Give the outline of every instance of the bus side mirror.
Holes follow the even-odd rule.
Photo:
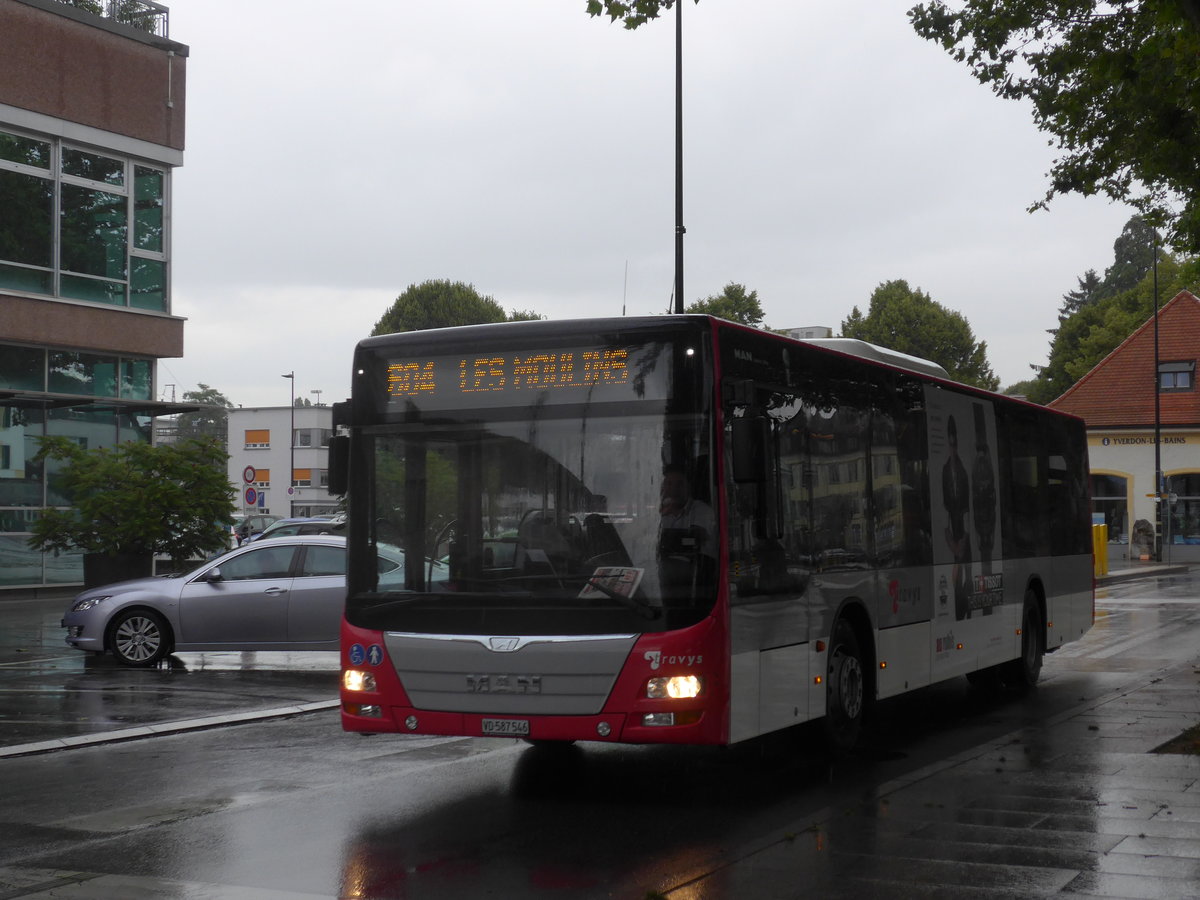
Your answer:
[[[331,494],[346,495],[348,488],[348,475],[350,448],[350,438],[345,435],[336,435],[330,438],[328,457],[328,490]]]
[[[769,468],[769,437],[770,421],[763,417],[742,417],[731,420],[732,462],[732,473],[735,483],[761,483],[766,479]]]

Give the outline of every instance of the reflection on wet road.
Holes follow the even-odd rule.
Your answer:
[[[806,728],[726,749],[586,745],[550,751],[504,740],[362,737],[341,734],[332,713],[1,762],[0,896],[49,897],[47,881],[81,878],[72,898],[129,897],[135,888],[153,897],[576,898],[1001,897],[1040,896],[1197,897],[1200,880],[1200,760],[1151,752],[1200,718],[1200,680],[1196,642],[1200,617],[1200,582],[1188,575],[1118,585],[1101,591],[1095,626],[1085,639],[1047,657],[1041,686],[1027,697],[976,692],[961,679],[882,704],[861,751],[832,765],[814,750],[814,729]],[[236,692],[236,668],[216,669],[199,668]],[[104,673],[104,684],[119,687],[122,670]],[[158,671],[159,686],[175,676]]]

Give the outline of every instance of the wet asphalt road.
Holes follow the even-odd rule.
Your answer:
[[[218,726],[220,717],[270,711],[276,718],[0,760],[0,897],[106,898],[459,897],[681,898],[1059,896],[1200,897],[1200,759],[1148,752],[1200,719],[1200,578],[1190,575],[1131,581],[1101,590],[1096,625],[1085,640],[1048,657],[1039,689],[1026,697],[978,695],[962,679],[886,703],[860,754],[831,766],[812,750],[811,728],[724,750],[586,745],[558,754],[507,741],[342,735],[332,709],[285,716],[288,709],[334,699],[334,654],[188,654],[169,669],[134,672],[55,647],[60,606],[3,618],[31,622],[22,640],[0,637],[0,744],[12,747],[55,736],[127,732],[181,719]]]

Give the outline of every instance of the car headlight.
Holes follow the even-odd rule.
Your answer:
[[[111,595],[102,595],[79,599],[71,608],[71,612],[82,612],[90,609],[105,600],[110,599]]]

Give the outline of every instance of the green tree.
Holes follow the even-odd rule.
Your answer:
[[[529,310],[514,310],[507,316],[502,308],[492,297],[480,295],[473,285],[444,280],[431,280],[409,286],[396,300],[374,327],[371,334],[378,335],[453,326],[536,319],[543,317]]]
[[[1150,313],[1156,236],[1141,217],[1133,216],[1113,243],[1113,262],[1106,270],[1102,281],[1092,269],[1079,279],[1079,288],[1064,295],[1057,328],[1050,330],[1052,337],[1048,359],[1044,367],[1033,366],[1038,372],[1033,385],[1026,393],[1035,402],[1048,403],[1068,389],[1147,318]],[[1174,286],[1167,299],[1186,285],[1178,261],[1158,247],[1160,292]]]
[[[109,448],[83,449],[77,442],[64,436],[41,437],[37,461],[52,459],[64,463],[51,477],[57,489],[74,505],[71,509],[46,509],[32,525],[31,545],[39,550],[124,555],[167,555],[177,563],[226,548],[232,516],[234,491],[226,476],[227,455],[218,442],[209,438],[155,446],[139,441],[128,441]]]
[[[764,314],[756,291],[747,292],[745,285],[731,282],[724,287],[721,294],[711,296],[694,302],[685,309],[685,313],[696,313],[705,314],[754,327],[761,327]]]
[[[1062,323],[1051,347],[1050,359],[1026,394],[1033,402],[1048,403],[1070,388],[1139,327],[1152,317],[1155,307],[1164,304],[1182,290],[1195,285],[1200,278],[1200,260],[1181,262],[1165,253],[1160,260],[1157,274],[1158,290],[1155,298],[1155,274],[1150,272],[1132,289],[1098,300]]]
[[[1060,324],[1086,307],[1091,305],[1100,298],[1103,285],[1101,280],[1094,269],[1088,269],[1083,276],[1079,276],[1077,289],[1064,293],[1058,315]],[[1056,333],[1057,329],[1050,332]]]
[[[626,29],[632,30],[649,21],[658,17],[660,13],[673,7],[675,0],[587,0],[587,12],[593,17],[607,15],[611,21],[621,21]]]
[[[1155,230],[1141,217],[1133,216],[1125,225],[1113,245],[1114,263],[1106,269],[1099,297],[1112,296],[1136,288],[1153,268],[1158,241]]]
[[[1169,242],[1188,252],[1200,251],[1200,18],[1196,0],[962,0],[952,9],[942,0],[927,0],[908,11],[917,34],[939,44],[1001,98],[1031,101],[1035,126],[1050,135],[1061,154],[1050,169],[1047,193],[1030,208],[1044,208],[1056,194],[1100,194],[1134,205],[1152,224],[1170,224]]]
[[[856,305],[841,326],[842,336],[866,341],[900,352],[934,361],[944,367],[954,380],[995,391],[1000,384],[987,361],[986,342],[977,342],[965,317],[932,300],[929,295],[919,289],[913,290],[904,279],[880,283],[871,296],[868,313],[864,316]]]
[[[211,438],[217,440],[224,449],[227,445],[228,411],[235,406],[223,393],[205,383],[199,383],[196,390],[183,392],[182,397],[185,402],[200,404],[203,408],[194,412],[183,413],[176,417],[176,433],[180,439],[194,439]]]
[[[531,310],[524,310],[510,309],[507,319],[509,321],[532,321],[545,319],[546,317]]]

